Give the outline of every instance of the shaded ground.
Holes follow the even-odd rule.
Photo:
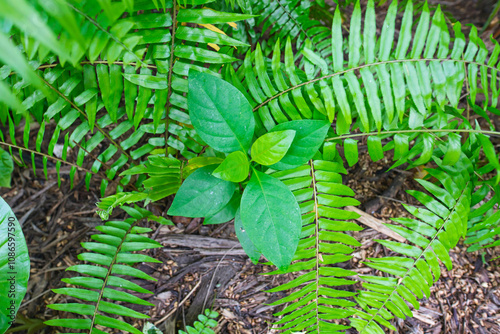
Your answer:
[[[266,305],[279,298],[279,294],[270,295],[264,291],[287,281],[291,277],[259,275],[271,271],[269,267],[252,264],[238,246],[232,223],[214,226],[203,226],[201,219],[175,217],[176,227],[150,225],[155,230],[154,237],[166,247],[152,251],[153,256],[161,260],[162,264],[143,265],[142,269],[159,280],[144,287],[154,292],[154,296],[140,296],[155,304],[154,308],[143,308],[166,334],[174,333],[174,327],[192,323],[197,314],[206,306],[221,312],[217,333],[270,333],[270,325],[275,319],[272,314],[281,308]],[[69,170],[62,168],[63,184],[59,190],[55,179],[55,167],[49,168],[49,181],[44,180],[41,171],[35,178],[32,172],[16,168],[12,189],[0,188],[0,195],[10,204],[23,227],[30,253],[32,270],[27,295],[19,312],[36,326],[38,319],[47,320],[56,316],[56,312],[46,308],[47,304],[63,301],[64,297],[55,295],[50,289],[64,286],[60,279],[69,275],[64,269],[79,262],[76,257],[82,250],[79,244],[96,231],[92,228],[103,221],[94,213],[99,196],[99,184],[92,182],[90,191],[86,191],[83,180],[76,179],[74,189],[70,190],[68,179]],[[479,253],[467,253],[464,246],[460,245],[451,252],[455,267],[451,272],[442,271],[442,278],[432,289],[431,298],[423,301],[414,318],[396,323],[401,333],[500,333],[500,271],[498,267],[500,260],[483,262]],[[360,146],[362,156],[358,164],[343,181],[355,190],[365,212],[385,221],[392,217],[405,215],[401,203],[412,203],[412,199],[404,193],[404,189],[413,189],[418,186],[412,179],[414,171],[407,172],[402,170],[385,173],[391,162],[385,159],[375,164],[367,160],[366,147]],[[490,1],[429,1],[448,5],[447,10],[464,23],[473,23],[481,27],[489,14],[485,8],[494,8]],[[356,262],[388,251],[372,240],[388,238],[369,227],[354,236],[364,244],[354,255],[350,268],[356,267]],[[148,206],[154,213],[164,215],[169,204],[165,201]],[[500,31],[497,19],[486,32],[496,34]],[[55,333],[51,328],[33,327],[33,332]],[[500,254],[489,249],[483,257],[488,260]],[[361,274],[371,272],[370,268],[355,269]],[[117,218],[122,217],[120,211],[116,210]]]
[[[273,319],[272,313],[279,311],[280,307],[265,306],[283,295],[263,292],[286,281],[292,277],[258,275],[271,269],[262,265],[253,265],[238,246],[232,223],[203,227],[201,219],[175,217],[176,226],[163,226],[157,229],[153,224],[155,238],[166,247],[151,252],[164,264],[142,265],[142,269],[159,280],[155,283],[148,283],[144,287],[154,292],[154,296],[142,296],[157,306],[153,308],[137,309],[151,315],[153,319],[166,333],[172,333],[175,325],[190,324],[203,307],[214,308],[222,314],[217,333],[268,333]],[[60,279],[69,275],[64,269],[79,262],[76,257],[82,250],[78,243],[87,240],[100,220],[93,212],[97,189],[90,193],[84,190],[81,183],[70,191],[66,181],[60,190],[55,182],[25,177],[25,173],[16,173],[16,188],[0,194],[13,207],[26,235],[31,257],[31,278],[27,295],[20,312],[28,318],[49,319],[57,315],[45,306],[50,303],[61,302],[67,297],[53,295],[50,289],[64,286]],[[420,310],[414,312],[415,318],[397,322],[401,333],[499,333],[500,279],[499,260],[484,263],[478,253],[467,253],[462,245],[453,250],[454,269],[449,272],[443,270],[441,280],[433,287],[430,299],[422,301]],[[400,203],[412,203],[412,199],[401,190],[416,187],[407,171],[382,173],[390,162],[383,160],[375,164],[364,158],[350,173],[351,178],[345,182],[357,192],[359,201],[369,204],[371,199],[381,200],[381,207],[373,216],[384,220],[405,214]],[[372,240],[388,238],[369,227],[355,236],[363,245],[355,254],[349,269],[355,268],[358,262],[388,251]],[[398,192],[388,198],[386,190],[396,181],[399,185]],[[165,207],[164,203],[150,208],[160,215]],[[488,250],[485,256],[486,261],[500,254]],[[372,268],[354,269],[361,274],[372,273]],[[45,329],[45,333],[54,333],[53,329]]]

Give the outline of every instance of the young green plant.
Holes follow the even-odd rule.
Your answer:
[[[300,238],[301,220],[300,208],[293,194],[284,183],[267,174],[274,170],[286,170],[301,166],[314,156],[324,141],[330,126],[329,122],[321,120],[297,120],[279,124],[269,132],[255,139],[255,121],[251,106],[243,94],[229,83],[212,75],[199,72],[190,71],[188,107],[193,126],[202,139],[213,149],[226,154],[221,164],[214,159],[206,159],[204,165],[197,161],[199,168],[189,175],[179,189],[168,214],[191,217],[206,217],[209,222],[217,215],[222,216],[226,222],[238,216],[238,235],[245,249],[252,259],[258,259],[257,253],[261,253],[280,269],[286,269],[291,262],[296,250]]]

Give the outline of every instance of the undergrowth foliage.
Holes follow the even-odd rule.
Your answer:
[[[102,334],[105,327],[133,333],[142,333],[119,317],[147,318],[121,303],[150,305],[134,294],[147,292],[128,278],[151,278],[131,265],[155,259],[133,252],[161,246],[143,235],[151,230],[136,225],[144,218],[170,225],[168,218],[156,217],[142,207],[176,193],[168,216],[205,217],[204,224],[219,224],[234,220],[237,237],[254,264],[263,257],[278,268],[269,274],[294,273],[295,279],[271,290],[289,293],[272,304],[285,306],[278,311],[275,327],[279,332],[330,333],[354,328],[361,333],[381,333],[394,327],[394,318],[407,319],[439,278],[442,265],[451,270],[450,250],[463,238],[470,252],[500,245],[500,161],[493,137],[499,135],[491,118],[498,117],[500,46],[494,38],[488,48],[472,26],[466,37],[459,22],[451,22],[438,5],[432,12],[423,1],[390,2],[384,20],[378,22],[374,2],[345,1],[331,12],[323,0],[126,0],[120,1],[98,0],[0,0],[0,121],[3,125],[0,143],[20,166],[31,164],[36,176],[40,167],[47,178],[49,166],[55,166],[59,185],[68,180],[72,186],[77,173],[83,173],[88,188],[93,177],[100,181],[101,201],[97,204],[99,216],[108,221],[83,247],[89,251],[78,256],[85,263],[69,268],[81,275],[63,280],[74,287],[54,290],[82,302],[50,305],[54,309],[75,313],[81,317],[48,320],[47,324]],[[424,166],[427,172],[418,189],[408,190],[420,206],[404,205],[410,216],[397,218],[387,226],[408,241],[376,240],[389,251],[389,256],[369,259],[362,264],[376,270],[376,275],[360,275],[342,268],[360,244],[353,235],[363,228],[352,221],[359,216],[345,207],[359,205],[352,190],[342,184],[346,163],[351,167],[359,161],[359,142],[366,144],[370,159],[377,162],[390,152],[395,160],[391,168]],[[186,327],[188,333],[211,333],[217,314],[208,310],[193,327]],[[1,150],[3,172],[0,183],[9,186],[12,162],[5,151]],[[119,222],[111,218],[116,207],[121,207],[132,217]],[[350,23],[345,20],[344,8],[354,2]],[[152,324],[143,332],[159,333]]]
[[[354,192],[342,183],[341,173],[346,174],[345,168],[337,162],[314,160],[303,166],[290,170],[270,174],[281,180],[292,190],[301,208],[302,218],[302,228],[301,237],[291,265],[284,271],[271,272],[270,274],[297,273],[297,277],[293,280],[268,291],[273,292],[284,291],[301,287],[288,296],[272,303],[271,305],[288,304],[276,315],[283,316],[276,324],[285,334],[307,329],[312,331],[325,332],[337,331],[349,328],[348,326],[332,323],[327,320],[346,318],[354,313],[350,308],[356,304],[345,297],[353,297],[356,293],[336,288],[345,285],[351,285],[357,282],[346,278],[357,275],[355,272],[337,267],[335,264],[348,261],[352,258],[351,254],[360,243],[347,232],[363,230],[357,224],[348,220],[358,218],[359,214],[341,208],[348,206],[356,206],[360,202],[353,198]]]
[[[88,330],[93,333],[107,333],[95,326],[100,326],[138,334],[143,333],[131,325],[115,317],[122,316],[143,319],[149,317],[117,302],[122,302],[139,305],[155,306],[131,293],[151,294],[153,293],[132,282],[131,278],[156,281],[156,279],[140,270],[133,267],[134,264],[147,262],[158,263],[162,262],[146,255],[133,252],[162,247],[159,243],[145,236],[152,229],[136,226],[139,220],[152,216],[149,211],[139,208],[124,207],[124,210],[132,217],[121,221],[109,221],[95,229],[103,233],[91,235],[92,242],[83,242],[82,247],[91,252],[85,252],[78,255],[78,259],[90,264],[80,264],[69,267],[65,270],[78,273],[78,276],[63,279],[63,282],[77,287],[60,288],[52,290],[56,293],[65,295],[82,301],[78,303],[49,304],[51,309],[74,313],[81,316],[87,316],[83,319],[77,318],[67,318],[47,320],[46,324],[53,326],[60,326],[73,329]]]

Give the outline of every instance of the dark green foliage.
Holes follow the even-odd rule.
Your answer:
[[[490,137],[499,135],[490,116],[500,116],[497,106],[500,94],[500,45],[493,39],[493,50],[488,50],[473,26],[465,37],[458,21],[451,26],[441,9],[420,1],[391,2],[384,20],[377,20],[374,0],[362,8],[360,2],[343,1],[331,12],[324,0],[159,0],[86,0],[73,3],[62,0],[0,0],[0,63],[0,121],[9,131],[0,134],[1,143],[21,166],[26,152],[35,167],[35,156],[40,154],[46,177],[49,161],[54,161],[57,173],[67,164],[71,183],[78,169],[85,172],[87,187],[93,174],[101,178],[101,193],[112,194],[98,204],[100,216],[107,220],[114,208],[127,204],[156,201],[177,193],[168,214],[205,218],[205,224],[220,224],[234,219],[237,237],[254,263],[263,255],[279,268],[271,274],[296,273],[295,279],[270,291],[291,291],[273,304],[286,305],[277,315],[283,317],[275,325],[282,332],[320,333],[341,332],[351,326],[363,333],[383,333],[385,327],[393,330],[393,318],[408,318],[439,277],[441,263],[451,269],[450,250],[463,236],[470,252],[499,245],[500,164],[498,150]],[[141,331],[115,318],[125,315],[145,318],[119,302],[146,303],[130,293],[113,289],[119,283],[132,292],[146,292],[118,274],[131,274],[149,279],[128,264],[151,259],[131,252],[159,246],[140,234],[147,231],[134,225],[144,217],[167,225],[170,221],[139,208],[123,207],[133,217],[121,222],[107,222],[85,247],[92,252],[79,255],[91,264],[72,267],[82,275],[64,280],[79,287],[55,290],[86,302],[51,306],[84,316],[77,319],[52,319],[49,324],[102,333],[95,325],[136,333]],[[363,264],[377,270],[377,275],[356,277],[355,272],[340,268],[360,244],[352,234],[362,229],[351,220],[358,216],[344,207],[358,204],[352,191],[342,184],[343,157],[351,167],[359,161],[359,144],[367,145],[367,153],[374,162],[386,158],[389,151],[395,160],[392,168],[426,166],[428,174],[418,190],[409,191],[422,207],[406,206],[411,218],[396,218],[388,227],[407,239],[407,243],[379,240],[390,252],[388,257],[370,259]],[[187,333],[211,333],[217,314],[207,312]],[[0,183],[7,185],[12,162],[2,150]],[[348,23],[342,10],[351,3],[355,4]],[[22,143],[16,142],[16,128],[23,130]],[[351,285],[359,280],[363,285],[357,293]]]
[[[290,170],[270,174],[281,180],[292,190],[300,206],[302,215],[302,229],[301,238],[292,263],[287,270],[271,273],[297,273],[296,279],[269,291],[274,292],[289,290],[294,291],[290,295],[272,303],[272,305],[287,305],[284,309],[275,315],[283,317],[276,324],[285,334],[299,331],[326,332],[342,330],[350,327],[334,323],[330,320],[346,318],[354,313],[350,308],[356,304],[346,298],[355,294],[339,287],[356,283],[346,278],[357,274],[354,272],[339,268],[336,264],[348,261],[352,258],[351,254],[360,243],[347,233],[363,229],[356,224],[347,220],[360,217],[357,213],[341,209],[346,206],[359,205],[358,201],[353,198],[354,192],[341,182],[341,173],[345,174],[347,170],[339,163],[315,160],[306,165]]]
[[[26,243],[22,228],[12,210],[4,200],[0,197],[0,257],[2,260],[0,264],[0,296],[3,296],[0,300],[0,332],[4,333],[15,321],[17,312],[26,293],[30,269],[30,261]]]
[[[331,57],[330,30],[324,26],[317,20],[312,18],[311,12],[316,6],[314,1],[304,0],[281,0],[277,1],[267,0],[249,0],[249,2],[252,13],[260,16],[255,19],[255,26],[260,27],[262,36],[267,33],[270,37],[263,43],[263,51],[266,56],[270,54],[279,40],[284,40],[289,37],[295,42],[295,46],[297,50],[302,50],[306,44],[313,45],[314,50],[320,54],[324,58]],[[255,43],[263,39],[254,31],[248,31]]]
[[[385,258],[369,259],[368,266],[389,274],[389,277],[369,276],[361,276],[365,290],[360,291],[356,301],[364,311],[357,311],[351,323],[361,333],[375,333],[383,331],[380,326],[385,326],[397,330],[388,322],[395,316],[402,319],[413,316],[406,302],[418,310],[419,306],[417,299],[430,296],[430,288],[440,277],[440,261],[451,271],[452,263],[449,252],[467,232],[467,219],[470,207],[472,184],[467,167],[472,167],[470,160],[463,156],[461,162],[456,168],[442,166],[439,160],[435,160],[439,168],[426,170],[440,182],[433,183],[422,180],[416,180],[426,189],[426,193],[412,190],[407,191],[421,203],[424,207],[404,206],[415,218],[398,218],[393,220],[401,225],[386,224],[394,231],[408,240],[410,244],[405,244],[388,240],[376,240],[396,254]]]
[[[2,80],[15,89],[14,95],[4,87],[8,105],[19,110],[28,110],[23,145],[17,144],[11,132],[10,139],[14,147],[31,152],[33,169],[35,154],[42,154],[45,174],[48,159],[56,161],[57,172],[62,164],[71,164],[70,181],[78,170],[86,171],[87,186],[93,174],[100,174],[102,195],[111,183],[119,193],[130,181],[130,177],[117,178],[119,171],[132,162],[138,163],[141,158],[164,146],[168,138],[168,146],[189,158],[202,151],[204,143],[190,127],[190,120],[186,110],[187,75],[190,69],[202,70],[217,76],[217,64],[232,62],[236,59],[223,52],[217,52],[208,50],[208,43],[216,43],[222,46],[245,45],[227,36],[215,33],[207,29],[181,26],[180,23],[214,24],[245,19],[251,16],[212,11],[208,9],[174,8],[171,0],[163,3],[169,11],[157,10],[157,3],[146,1],[115,2],[103,7],[94,0],[88,0],[75,5],[62,3],[60,11],[50,12],[48,24],[54,19],[66,22],[53,31],[40,19],[47,38],[44,42],[59,56],[71,59],[72,65],[58,63],[55,57],[37,44],[25,56],[41,65],[34,72],[19,53],[2,59],[7,66],[2,67]],[[11,128],[22,120],[2,104],[0,110],[2,123],[8,119]],[[0,12],[22,14],[31,6],[20,1]],[[35,143],[30,143],[30,122],[33,118],[40,123]],[[13,41],[5,40],[5,47],[14,47],[13,43],[20,43],[18,31],[12,28]],[[78,150],[76,162],[67,161],[67,149]],[[62,156],[55,157],[54,148],[58,141],[63,142]],[[170,34],[173,14],[179,23],[174,34]],[[28,23],[21,20],[13,23],[23,30]],[[93,161],[91,168],[82,167],[90,155]],[[65,30],[74,26],[83,26],[86,30],[80,34],[80,29]],[[212,69],[201,67],[204,63],[212,64]],[[42,37],[29,29],[26,34]],[[57,41],[54,36],[62,32],[61,40]],[[78,35],[78,38],[68,38],[67,33]],[[177,58],[170,61],[171,49]],[[22,80],[32,82],[34,86],[24,84]],[[63,49],[72,50],[69,56]],[[121,18],[123,13],[128,13],[126,18]],[[197,1],[196,6],[205,3]],[[168,134],[164,133],[168,125]]]
[[[151,231],[151,229],[137,226],[139,221],[152,215],[149,211],[140,208],[122,207],[132,217],[122,221],[108,221],[105,225],[95,228],[102,233],[92,235],[92,242],[83,242],[82,247],[89,251],[78,255],[79,260],[87,262],[89,264],[79,264],[68,268],[67,271],[77,272],[79,275],[69,278],[65,278],[61,281],[76,287],[54,289],[54,292],[72,297],[82,301],[78,303],[50,304],[50,308],[57,310],[73,313],[84,317],[57,319],[48,320],[44,323],[53,326],[58,326],[75,329],[90,330],[94,333],[106,333],[101,328],[114,328],[125,332],[141,334],[141,331],[115,317],[124,316],[142,319],[149,317],[117,302],[124,302],[132,304],[153,306],[154,305],[138,297],[133,293],[152,293],[129,280],[135,278],[150,280],[157,280],[132,266],[135,264],[145,262],[162,263],[156,259],[134,252],[161,247],[159,243],[142,235]]]
[[[212,334],[216,333],[211,329],[217,326],[217,319],[219,315],[217,312],[206,309],[204,313],[197,316],[199,321],[195,321],[193,327],[187,325],[186,332],[180,330],[178,334]]]

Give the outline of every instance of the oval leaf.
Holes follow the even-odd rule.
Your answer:
[[[241,195],[239,191],[236,191],[231,199],[227,205],[223,207],[220,211],[211,216],[206,218],[203,223],[205,225],[220,224],[225,223],[231,220],[235,217],[236,212],[239,208],[241,200]]]
[[[234,225],[235,231],[239,241],[241,244],[245,252],[249,257],[254,264],[257,264],[260,258],[261,253],[258,250],[248,236],[244,228],[241,220],[240,209],[238,209],[235,216]]]
[[[278,180],[264,173],[254,170],[254,173],[243,194],[241,204],[241,218],[244,229],[250,239],[258,250],[270,261],[282,270],[286,269],[291,262],[297,247],[301,230],[301,218],[299,206],[294,196],[285,184]]]
[[[0,266],[0,297],[0,333],[4,333],[14,322],[18,310],[26,292],[30,268],[30,261],[26,241],[19,223],[11,209],[4,200],[0,197],[0,259],[2,259]]]
[[[227,82],[212,75],[195,71],[189,71],[189,91],[194,93],[188,95],[188,108],[192,124],[199,136],[210,146],[216,150],[223,152],[230,153],[239,150],[247,152],[252,142],[255,126],[255,121],[251,106],[240,91]]]
[[[260,164],[269,166],[278,162],[283,158],[289,149],[295,137],[295,130],[286,130],[282,131],[270,132],[258,138],[252,146],[251,151],[252,160]]]
[[[216,177],[224,180],[238,183],[244,181],[248,177],[249,171],[249,163],[246,154],[240,151],[236,151],[228,155],[219,167],[216,168],[212,175]]]
[[[214,214],[223,208],[230,200],[235,190],[235,185],[230,182],[211,176],[217,165],[210,165],[198,169],[189,176],[180,187],[168,212],[172,216],[197,217],[206,217]]]
[[[295,136],[289,149],[281,160],[275,164],[271,166],[273,169],[282,170],[290,169],[298,167],[310,160],[316,153],[324,141],[324,140],[330,127],[330,122],[319,120],[297,120],[279,124],[270,131],[273,132],[287,130],[295,130]]]

